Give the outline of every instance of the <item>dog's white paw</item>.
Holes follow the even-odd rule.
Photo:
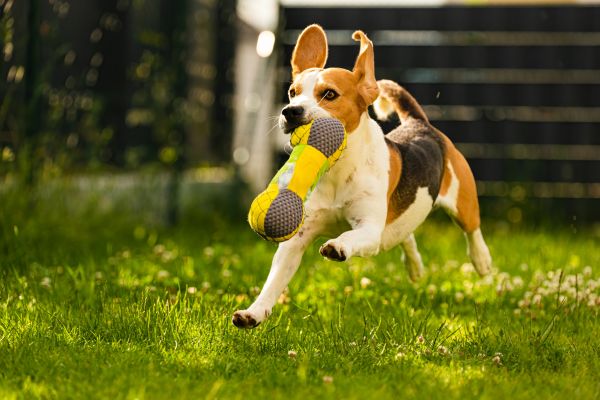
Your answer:
[[[239,310],[234,313],[232,318],[232,322],[236,327],[245,329],[249,329],[254,328],[257,326],[270,314],[268,310],[265,310],[264,313],[254,313],[248,310]]]
[[[321,246],[320,250],[320,254],[326,258],[331,260],[338,261],[344,261],[351,257],[350,250],[344,244],[339,241],[335,239],[331,239]]]
[[[424,273],[424,268],[422,260],[419,255],[418,258],[404,257],[404,263],[406,267],[407,271],[409,275],[409,279],[413,282],[417,282],[421,278]]]
[[[474,231],[466,234],[468,243],[468,254],[472,262],[474,267],[480,276],[488,275],[491,271],[492,265],[492,258],[489,249],[486,244],[479,228]]]
[[[474,267],[480,276],[485,276],[491,272],[492,264],[492,259],[489,251],[486,247],[483,251],[479,250],[480,251],[473,251],[469,254]]]

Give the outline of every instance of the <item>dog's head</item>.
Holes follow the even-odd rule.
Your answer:
[[[373,44],[362,31],[353,32],[353,39],[360,42],[360,49],[352,71],[341,68],[324,68],[327,58],[328,50],[326,34],[319,25],[310,25],[300,34],[291,58],[292,74],[293,81],[288,91],[290,104],[283,108],[280,117],[280,126],[287,134],[299,126],[307,123],[316,118],[325,117],[331,117],[339,119],[343,124],[347,132],[351,133],[358,126],[361,116],[378,96],[379,92],[374,72],[374,57]]]

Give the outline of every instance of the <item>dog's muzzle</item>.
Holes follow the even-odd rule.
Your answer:
[[[288,105],[282,109],[281,113],[284,118],[283,119],[281,126],[285,133],[289,133],[298,127],[307,123],[305,116],[306,115],[304,107],[300,106],[296,106]]]

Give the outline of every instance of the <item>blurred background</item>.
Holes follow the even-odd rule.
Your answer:
[[[253,195],[262,189],[287,156],[281,151],[288,138],[275,126],[290,82],[289,59],[297,36],[305,26],[317,22],[327,30],[330,48],[328,66],[352,68],[358,49],[350,34],[360,28],[374,41],[377,79],[393,79],[405,86],[424,107],[432,123],[450,137],[468,159],[476,177],[484,216],[507,226],[527,224],[593,225],[600,219],[600,4],[588,1],[471,1],[161,0],[0,0],[0,198],[17,194],[27,198],[27,207],[43,206],[75,214],[83,209],[97,213],[119,210],[150,222],[172,225],[197,213],[243,221]],[[388,132],[398,120],[382,125]]]

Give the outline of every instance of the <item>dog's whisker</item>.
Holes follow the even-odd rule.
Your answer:
[[[268,136],[275,128],[279,126],[279,123],[276,123],[276,124],[272,126],[269,130],[269,131],[266,132],[265,136]]]

